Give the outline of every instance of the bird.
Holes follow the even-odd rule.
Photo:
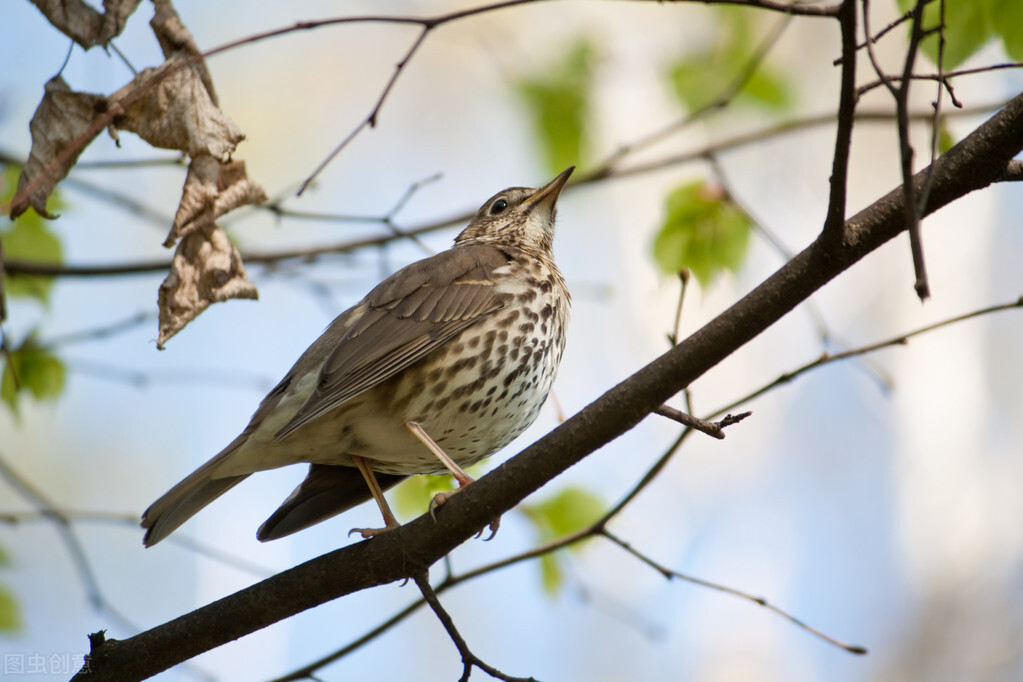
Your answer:
[[[371,498],[377,501],[385,527],[352,529],[368,539],[399,526],[383,492],[414,474],[453,474],[459,488],[435,496],[430,511],[474,480],[463,470],[501,450],[534,422],[553,384],[564,350],[571,297],[552,254],[557,201],[575,167],[570,167],[540,188],[506,188],[485,202],[447,250],[399,269],[332,321],[259,405],[246,428],[223,450],[156,500],[142,515],[145,547],[155,545],[217,498],[254,473],[302,463],[310,464],[307,476],[256,532],[261,542],[282,538],[337,515]],[[498,518],[489,525],[496,533]]]

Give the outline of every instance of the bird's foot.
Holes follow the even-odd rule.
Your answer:
[[[357,533],[364,539],[372,538],[394,530],[400,527],[400,524],[396,523],[393,525],[389,524],[382,528],[354,528],[349,531],[348,536]]]
[[[429,510],[432,518],[436,521],[436,510],[453,496],[463,489],[464,485],[456,489],[448,491],[443,491],[435,494],[430,503]],[[500,515],[491,520],[489,524],[490,534],[483,541],[490,541],[496,534],[500,525]],[[478,538],[484,533],[484,528],[474,537]]]

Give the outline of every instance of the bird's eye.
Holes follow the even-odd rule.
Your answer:
[[[490,215],[497,215],[505,211],[508,207],[508,202],[503,198],[495,201],[492,205],[490,209]]]

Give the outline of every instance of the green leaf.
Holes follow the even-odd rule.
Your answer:
[[[5,258],[9,260],[25,260],[44,263],[60,263],[62,259],[62,247],[58,237],[43,223],[43,219],[33,212],[25,214],[13,223],[13,228],[0,233]],[[53,283],[53,277],[34,275],[8,275],[5,284],[5,292],[12,297],[27,297],[34,298],[44,303],[48,302]]]
[[[710,105],[714,99],[721,95],[724,81],[720,80],[720,75],[716,72],[714,62],[702,55],[683,58],[677,61],[670,67],[668,77],[676,96],[684,107],[690,111],[698,111]]]
[[[403,517],[417,517],[421,515],[428,509],[433,497],[439,492],[448,491],[456,488],[453,476],[443,475],[417,475],[411,477],[396,487],[392,496],[392,502],[397,513]]]
[[[549,541],[581,529],[599,519],[604,510],[604,505],[595,495],[579,487],[568,487],[552,497],[534,505],[521,505],[521,509],[533,522],[540,534],[543,541]]]
[[[530,116],[535,136],[541,148],[548,170],[554,174],[571,165],[581,166],[586,163],[589,151],[588,116],[590,111],[595,47],[585,39],[576,42],[559,61],[546,66],[537,74],[521,79],[515,87]]]
[[[749,11],[723,8],[717,11],[718,28],[715,34],[719,39],[702,50],[688,53],[674,62],[669,68],[668,77],[677,98],[690,111],[698,111],[725,97],[729,97],[733,105],[779,111],[787,110],[793,104],[789,81],[783,73],[776,70],[765,60],[753,65],[757,58],[756,51],[759,47],[752,28]],[[744,78],[737,93],[731,94],[728,90],[734,86],[740,77]],[[752,64],[754,69],[747,77],[744,73]]]
[[[746,102],[758,104],[769,110],[784,111],[791,107],[793,99],[790,92],[788,83],[783,75],[773,69],[763,66],[754,73],[745,84],[737,101],[741,104],[746,104]]]
[[[66,378],[66,368],[63,362],[49,350],[38,345],[34,335],[30,335],[19,347],[4,355],[4,365],[0,385],[0,400],[7,404],[14,413],[18,413],[19,396],[27,391],[37,400],[47,400],[57,398],[64,389]]]
[[[1016,61],[1023,61],[1023,3],[1019,0],[994,0],[991,7],[991,25],[995,34],[1001,37],[1007,56]]]
[[[0,632],[11,632],[21,629],[21,621],[19,609],[17,602],[12,592],[0,583]],[[10,565],[10,561],[5,551],[0,546],[0,567],[5,567]]]
[[[21,622],[20,612],[17,601],[13,593],[7,588],[0,583],[0,632],[13,632],[21,629]]]
[[[950,150],[955,145],[957,141],[951,132],[945,121],[942,121],[939,126],[938,135],[938,150],[940,154],[944,154]]]
[[[752,223],[750,217],[729,199],[720,187],[701,181],[695,181],[678,187],[670,193],[666,201],[664,222],[653,243],[654,258],[663,271],[669,274],[676,274],[684,267],[688,267],[705,288],[723,271],[735,272],[745,259]]]
[[[562,569],[558,552],[548,552],[540,556],[541,580],[544,591],[550,596],[557,594],[564,582],[564,573]]]
[[[993,5],[992,0],[946,0],[945,5],[945,25],[944,36],[946,41],[943,58],[943,69],[953,69],[978,51],[992,36],[990,17]],[[940,1],[936,0],[927,5],[924,10],[922,27],[925,31],[939,27],[941,23]],[[938,60],[939,36],[935,33],[922,40],[921,47],[922,53],[936,65]],[[904,12],[908,11],[916,5],[916,0],[898,0],[899,9]],[[1018,4],[1020,0],[1010,0]]]
[[[4,256],[8,260],[25,260],[46,263],[61,263],[63,259],[62,246],[58,237],[51,231],[43,218],[34,211],[28,211],[0,232]],[[12,297],[27,297],[34,298],[44,303],[48,302],[53,282],[52,277],[30,275],[8,276],[5,281],[5,293]],[[13,196],[20,170],[17,166],[9,165],[4,168],[2,176],[3,187],[0,191],[0,203],[5,203]],[[48,210],[56,212],[62,208],[62,202],[55,190],[48,203]]]
[[[579,530],[598,520],[604,512],[604,504],[595,496],[586,490],[576,487],[568,487],[557,494],[537,504],[523,504],[518,508],[531,521],[539,536],[539,542],[545,543]],[[549,595],[557,592],[563,581],[560,552],[549,552],[542,555],[540,564],[543,587]],[[577,543],[570,547],[577,551],[581,545]]]

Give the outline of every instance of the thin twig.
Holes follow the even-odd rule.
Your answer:
[[[717,439],[725,439],[724,428],[735,424],[750,416],[753,413],[748,411],[737,415],[728,414],[721,420],[717,422],[712,422],[697,418],[667,405],[662,405],[654,410],[654,413],[672,420],[711,436]]]
[[[688,283],[692,274],[688,268],[683,267],[679,272],[678,276],[680,283],[680,289],[679,294],[672,331],[669,335],[669,341],[672,345],[676,345],[680,338],[680,333],[683,305]]]
[[[73,564],[81,580],[88,599],[93,608],[99,612],[107,614],[128,632],[138,632],[138,627],[116,609],[104,595],[82,544],[74,530],[69,519],[39,490],[9,464],[4,455],[0,452],[0,476],[25,499],[36,508],[39,513],[48,517],[53,523],[70,556]]]
[[[276,570],[252,562],[242,557],[226,552],[219,548],[199,542],[183,534],[173,534],[168,541],[227,566],[259,578],[265,578],[275,574]],[[101,524],[129,527],[134,531],[139,532],[139,518],[137,514],[122,513],[88,510],[56,509],[60,517],[67,519],[69,523],[78,524],[84,523]],[[54,513],[41,510],[33,511],[0,511],[0,524],[17,525],[24,523],[53,523]]]
[[[789,383],[799,376],[821,366],[871,353],[884,348],[907,345],[912,338],[953,324],[997,312],[1023,307],[1023,296],[1014,301],[988,307],[945,319],[882,341],[834,354],[824,353],[816,359],[781,375],[769,383],[715,411],[707,418],[712,418],[735,409],[779,386]]]
[[[309,186],[316,178],[358,134],[368,127],[375,127],[378,116],[388,96],[399,78],[431,30],[431,26],[424,26],[417,38],[412,44],[401,61],[399,61],[368,116],[363,120],[344,138],[302,183],[297,192],[297,196],[301,196]]]
[[[868,37],[866,45],[869,58],[875,72],[896,103],[896,120],[899,140],[904,216],[909,234],[916,281],[914,287],[922,301],[929,297],[929,292],[920,234],[920,215],[923,204],[918,204],[913,195],[913,187],[909,180],[912,176],[914,152],[909,137],[908,96],[917,49],[924,36],[922,25],[923,8],[928,0],[919,0],[909,14],[912,20],[910,40],[898,88],[894,83],[893,79],[886,74],[874,54],[869,25],[870,17],[870,0],[862,0],[865,32]],[[933,111],[930,120],[934,121]]]
[[[100,326],[68,333],[47,339],[41,344],[48,348],[52,348],[97,340],[105,339],[146,324],[156,318],[156,313],[140,312],[122,320]]]
[[[523,678],[510,676],[488,664],[473,653],[460,633],[451,617],[441,604],[437,595],[430,583],[426,572],[417,572],[412,576],[423,595],[425,601],[432,609],[458,650],[463,664],[463,672],[459,682],[468,682],[473,667],[477,667],[486,672],[492,677],[507,682],[538,682],[532,678]]]
[[[124,383],[140,389],[156,384],[199,385],[207,385],[259,392],[266,392],[275,385],[272,377],[255,372],[222,368],[179,368],[162,371],[150,370],[146,371],[129,369],[115,364],[61,355],[62,359],[69,370],[109,381]]]
[[[611,173],[615,165],[622,159],[629,155],[650,147],[702,120],[712,113],[723,109],[743,90],[790,23],[792,14],[782,20],[775,29],[754,50],[748,61],[744,64],[735,78],[723,88],[714,99],[680,119],[619,148],[603,160],[591,173],[597,175],[606,175]]]
[[[656,570],[668,579],[678,579],[717,591],[735,596],[763,607],[784,618],[813,635],[835,646],[854,654],[862,655],[867,653],[867,649],[861,646],[847,644],[830,636],[811,626],[783,610],[769,603],[766,598],[758,597],[746,592],[720,584],[693,577],[670,569],[635,549],[629,544],[604,528],[601,534],[608,539],[644,563]]]
[[[857,44],[857,50],[867,48],[892,30],[903,24],[911,18],[912,11],[907,11],[902,15],[888,24],[888,25],[872,36],[864,23],[864,32],[867,37],[862,43]],[[833,61],[833,66],[838,66],[843,58],[839,57]]]
[[[340,659],[380,636],[427,604],[424,598],[414,602],[395,614],[391,617],[347,645],[329,654],[287,674],[273,679],[267,682],[294,682],[298,680],[312,679],[316,671]]]
[[[931,124],[930,157],[929,165],[933,166],[938,154],[942,109],[943,93],[946,89],[953,102],[957,102],[951,85],[944,76],[944,56],[946,45],[946,41],[944,33],[946,4],[946,0],[939,0],[940,18],[940,29],[938,35],[939,42],[937,63],[938,73],[936,98],[933,103],[934,111],[933,119]],[[921,189],[916,210],[918,215],[922,212],[927,203],[934,179],[933,173],[928,173]]]
[[[1005,62],[977,67],[962,69],[940,73],[912,74],[912,80],[932,80],[942,82],[948,87],[948,81],[957,77],[971,75],[984,74],[1000,70],[1023,68],[1023,62]],[[888,75],[883,79],[878,79],[859,86],[858,93],[861,95],[885,84],[885,79],[889,82],[902,82],[902,75]],[[957,108],[962,108],[963,105],[950,90],[949,94],[953,104]]]
[[[930,297],[929,285],[923,251],[920,227],[922,207],[915,196],[912,182],[914,151],[909,138],[908,101],[912,74],[919,46],[925,35],[923,27],[923,10],[927,0],[918,0],[913,15],[911,35],[903,70],[903,78],[896,98],[901,164],[903,180],[903,198],[905,218],[907,223],[915,276],[914,288],[920,300],[924,301]]]
[[[853,127],[857,102],[856,89],[856,35],[857,25],[855,0],[842,0],[836,15],[841,29],[842,57],[840,94],[837,117],[837,126],[830,180],[829,202],[822,231],[827,241],[833,248],[840,244],[845,224],[849,162]]]

